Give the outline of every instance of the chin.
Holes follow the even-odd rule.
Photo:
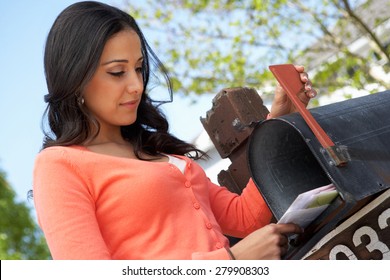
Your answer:
[[[129,121],[126,121],[120,124],[120,126],[128,126],[134,124],[136,121],[136,119],[133,119]]]

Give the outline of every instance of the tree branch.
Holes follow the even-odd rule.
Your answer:
[[[380,41],[376,35],[368,26],[351,8],[348,0],[342,0],[343,4],[344,2],[345,9],[348,14],[358,25],[365,33],[367,33],[372,40],[376,45],[380,51],[383,56],[387,59],[388,63],[390,63],[390,55]]]

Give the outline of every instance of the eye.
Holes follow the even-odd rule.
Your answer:
[[[142,67],[138,67],[135,69],[137,73],[142,73],[143,72],[143,68]]]
[[[124,75],[125,73],[125,71],[120,71],[116,72],[109,72],[107,73],[115,77],[120,77]]]

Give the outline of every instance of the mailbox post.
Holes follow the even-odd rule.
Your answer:
[[[222,170],[218,175],[218,180],[219,184],[225,186],[231,191],[240,194],[243,188],[249,180],[250,174],[247,165],[247,147],[248,139],[253,131],[256,124],[266,118],[269,112],[256,90],[248,88],[228,88],[220,91],[213,100],[211,109],[207,112],[206,117],[200,119],[205,129],[218,152],[221,158],[229,158],[232,163],[227,170]]]

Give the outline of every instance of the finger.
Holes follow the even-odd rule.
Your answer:
[[[308,98],[312,98],[316,96],[317,95],[317,91],[312,87],[312,83],[311,80],[309,80],[305,83],[304,87],[304,91],[306,95]]]
[[[288,247],[289,239],[288,241],[288,236],[284,234],[280,234],[279,244],[277,245],[281,246],[285,246],[287,245]]]
[[[312,98],[316,97],[317,95],[317,91],[315,89],[311,88],[311,89],[305,92],[307,97]]]
[[[300,65],[294,65],[295,69],[299,72],[302,73],[300,72],[304,72],[304,66]]]
[[[311,93],[309,91],[303,90],[297,95],[297,96],[303,105],[307,106],[309,102],[311,97],[310,96]]]
[[[281,246],[280,250],[281,256],[284,256],[288,251],[288,247],[289,249],[288,244],[285,246]]]
[[[290,223],[286,223],[288,224],[276,224],[280,227],[278,227],[279,233],[284,234],[288,234],[295,233],[300,234],[298,233],[303,233],[303,229],[299,226],[296,224]]]
[[[311,84],[306,84],[304,87],[304,92],[306,97],[310,99],[310,98],[314,98],[317,94],[317,91],[313,88]]]
[[[309,78],[305,84],[305,88],[307,87],[311,87],[309,88],[311,89],[313,85],[310,79]]]
[[[280,256],[282,256],[286,254],[288,250],[289,246],[288,237],[286,235],[282,234],[281,235],[281,236],[279,244],[280,252]]]
[[[300,72],[300,78],[303,83],[305,83],[309,82],[309,77],[307,73],[306,72],[302,72],[301,74]]]

